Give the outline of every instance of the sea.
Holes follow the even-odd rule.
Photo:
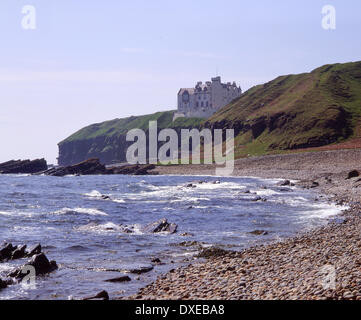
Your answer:
[[[29,247],[40,243],[47,257],[57,262],[59,269],[45,276],[36,278],[35,286],[30,287],[22,283],[12,285],[0,291],[0,299],[79,299],[93,295],[105,289],[111,298],[124,297],[135,293],[140,289],[171,269],[198,261],[197,256],[201,250],[213,247],[239,251],[248,247],[278,241],[324,225],[344,209],[332,203],[326,198],[312,190],[301,189],[294,186],[279,186],[280,179],[263,179],[252,177],[176,176],[172,175],[150,176],[125,176],[121,175],[97,176],[71,176],[59,177],[20,175],[0,175],[0,241],[10,242],[14,245],[25,244]],[[179,226],[175,234],[142,232],[144,226],[163,218]],[[26,263],[27,258],[0,263],[0,278],[5,279],[11,270]],[[131,269],[153,266],[153,270],[143,274],[131,274]],[[118,283],[105,281],[128,274],[132,281]],[[125,233],[125,226],[134,232]]]

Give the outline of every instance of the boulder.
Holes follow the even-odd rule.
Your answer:
[[[153,258],[151,261],[152,263],[157,264],[161,264],[162,263],[160,259],[158,258]]]
[[[285,180],[280,182],[276,185],[281,186],[289,186],[291,184],[290,180]]]
[[[197,256],[197,257],[202,258],[204,258],[219,257],[227,255],[231,252],[217,247],[212,247],[210,248],[204,248]]]
[[[40,254],[42,249],[41,245],[39,244],[37,244],[30,248],[29,252],[27,254],[28,257],[31,257],[37,254]]]
[[[311,188],[315,188],[319,187],[319,183],[315,181],[313,181],[310,187]]]
[[[257,196],[253,198],[252,197],[251,201],[256,202],[263,200],[262,199],[262,197],[258,196]]]
[[[353,170],[349,172],[347,178],[345,179],[351,179],[357,177],[361,176],[360,175],[359,171],[355,170]]]
[[[142,228],[142,231],[146,233],[153,233],[166,232],[172,234],[177,232],[177,225],[173,223],[168,223],[167,219],[164,218],[152,223],[151,223],[147,225]]]
[[[12,283],[12,281],[8,280],[4,280],[0,279],[0,290],[3,289],[7,288],[9,284],[10,286]]]
[[[259,236],[263,235],[261,236],[267,235],[270,233],[264,230],[255,230],[249,233],[250,234]]]
[[[33,256],[31,260],[25,265],[16,269],[8,275],[11,277],[15,278],[19,280],[23,279],[26,275],[26,273],[23,273],[24,267],[29,266],[35,267],[35,271],[37,276],[46,274],[58,269],[58,267],[55,261],[50,261],[50,263],[47,257],[46,257],[44,253],[40,253]]]
[[[83,300],[109,300],[109,295],[107,291],[104,290],[100,292],[94,296],[83,298]]]
[[[113,283],[122,282],[127,282],[131,281],[131,278],[128,276],[123,276],[119,277],[106,280],[104,281],[109,282],[115,282]]]
[[[149,272],[153,270],[155,268],[151,265],[147,266],[142,266],[135,268],[129,270],[130,273],[135,274],[141,274]]]
[[[25,251],[27,246],[25,245],[19,245],[12,253],[11,259],[13,260],[18,259],[20,259],[26,257],[26,251]]]
[[[14,246],[10,243],[4,243],[4,244],[0,250],[0,261],[3,261],[11,259],[12,253],[16,248],[17,247],[12,247]]]

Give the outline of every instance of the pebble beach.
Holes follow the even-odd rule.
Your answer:
[[[320,300],[333,299],[361,300],[361,176],[350,176],[351,171],[361,172],[361,149],[354,149],[258,157],[236,160],[234,175],[241,176],[255,176],[269,178],[295,179],[298,187],[312,189],[335,202],[348,207],[333,221],[323,227],[302,233],[292,238],[269,244],[252,247],[240,252],[216,251],[206,259],[201,258],[188,265],[172,270],[127,299],[139,299],[143,300],[158,299],[173,299],[192,300],[196,299],[257,300],[285,300]],[[215,167],[209,166],[176,166],[158,167],[154,169],[161,174],[211,174]]]

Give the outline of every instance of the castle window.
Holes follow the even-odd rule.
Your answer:
[[[206,107],[210,106],[209,105],[208,100],[206,103]]]
[[[201,107],[204,107],[204,104],[202,100],[201,105]]]
[[[199,106],[199,102],[197,100],[196,105],[197,109]]]

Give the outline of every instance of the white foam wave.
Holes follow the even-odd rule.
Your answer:
[[[92,215],[94,216],[99,215],[104,216],[108,216],[108,214],[98,209],[92,208],[63,208],[59,210],[52,213],[57,214],[66,214],[75,212],[75,213]]]
[[[306,219],[325,218],[329,218],[335,216],[339,214],[343,211],[349,209],[349,207],[345,206],[338,206],[334,204],[331,204],[323,203],[321,204],[316,204],[312,205],[313,209],[304,211],[302,213],[301,219]]]
[[[95,190],[94,190],[89,193],[85,193],[84,195],[89,197],[98,198],[102,197],[102,195],[99,191]]]

